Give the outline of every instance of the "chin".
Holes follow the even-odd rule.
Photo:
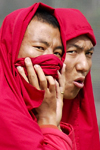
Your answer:
[[[77,96],[64,96],[64,99],[66,99],[70,100],[75,98]]]
[[[79,91],[76,92],[72,93],[74,92],[68,93],[64,93],[64,99],[69,99],[69,100],[73,99],[78,95]]]

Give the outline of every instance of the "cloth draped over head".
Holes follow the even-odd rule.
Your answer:
[[[21,44],[22,40],[23,40],[24,34],[28,25],[38,8],[43,8],[41,9],[46,10],[55,16],[54,11],[54,9],[44,4],[40,3],[35,3],[35,4],[27,8],[23,8],[15,11],[8,15],[4,20],[2,25],[0,29],[0,94],[0,130],[0,149],[5,150],[5,149],[10,150],[20,150],[25,149],[23,150],[36,149],[51,149],[66,149],[67,144],[67,148],[71,146],[71,142],[70,138],[60,131],[56,129],[51,129],[47,130],[45,129],[41,131],[41,130],[36,121],[36,118],[32,111],[32,109],[40,106],[43,100],[44,96],[44,91],[40,90],[38,90],[25,81],[18,73],[16,66],[17,64],[18,66],[18,60],[17,58]],[[38,62],[42,66],[44,60],[44,67],[46,63],[45,72],[46,70],[46,66],[51,76],[53,72],[53,76],[57,79],[57,70],[61,70],[63,61],[64,61],[65,55],[65,48],[66,44],[62,25],[59,21],[62,41],[64,48],[64,52],[62,58],[62,60],[59,60],[56,56],[52,55],[46,57],[46,55],[42,57],[41,55],[40,58],[42,59],[42,63],[37,57],[36,62],[37,63]],[[52,66],[50,68],[50,63],[55,65],[55,71]],[[71,126],[69,126],[67,131],[71,131]],[[21,59],[22,64],[23,64],[22,60],[24,59]],[[43,136],[45,133],[45,137]],[[48,139],[48,135],[49,133],[49,137]],[[49,65],[49,70],[48,68]],[[47,140],[50,139],[52,140]],[[60,145],[61,147],[58,146]]]
[[[21,85],[21,83],[19,75],[17,70],[15,66],[16,66],[16,62],[20,59],[17,58],[18,56],[19,51],[24,34],[28,25],[35,13],[38,8],[44,9],[45,10],[49,12],[54,16],[54,9],[44,4],[40,3],[36,3],[32,6],[27,8],[20,9],[15,11],[10,14],[5,18],[1,27],[0,38],[0,46],[1,60],[3,67],[4,72],[10,86],[14,92],[18,95],[21,95],[16,93],[16,91],[20,88],[21,92],[24,93],[23,96],[25,95],[25,99],[27,99],[27,103],[28,103],[30,94],[28,94],[28,98],[25,94],[25,89],[24,85]],[[61,34],[62,40],[64,47],[64,52],[62,57],[62,61],[61,62],[58,58],[54,58],[57,57],[53,55],[51,56],[41,56],[42,59],[38,59],[38,64],[42,63],[40,61],[40,60],[43,61],[47,66],[47,61],[49,65],[53,63],[55,62],[55,68],[56,68],[55,77],[57,77],[57,69],[61,71],[62,65],[63,67],[62,62],[64,61],[65,55],[65,49],[64,36],[63,31],[61,26],[60,31],[61,29]],[[31,109],[40,105],[42,101],[38,102],[40,101],[35,100],[36,105],[34,104],[31,107]],[[53,73],[53,69],[52,68],[49,72],[48,70],[48,74],[51,73],[51,74]],[[15,79],[19,81],[17,83],[18,85],[19,83],[19,87],[17,86],[16,85]],[[30,87],[32,85],[30,85],[26,83],[28,88]],[[56,67],[59,63],[59,68]],[[44,91],[42,91],[43,96],[44,95]],[[34,87],[35,93],[36,91],[36,89]],[[22,58],[19,60],[22,61]],[[52,58],[52,59],[49,58],[53,57]],[[31,87],[32,89],[33,91],[33,88]],[[30,104],[32,105],[32,103]],[[49,60],[49,62],[48,61]],[[50,62],[50,64],[49,63]]]
[[[89,72],[85,79],[84,88],[81,90],[76,98],[72,100],[64,100],[64,104],[62,120],[64,122],[70,123],[74,128],[75,134],[75,139],[77,147],[77,150],[100,150],[99,136],[99,132],[97,122],[95,106],[94,101],[92,84],[91,80],[91,76],[90,72]],[[65,8],[61,9],[57,8],[55,11],[58,16],[59,20],[61,20],[61,21],[64,26],[65,30],[66,41],[67,41],[76,37],[80,35],[86,34],[91,40],[94,46],[95,46],[96,42],[96,40],[92,29],[90,25],[85,17],[79,10],[70,8],[66,9]]]

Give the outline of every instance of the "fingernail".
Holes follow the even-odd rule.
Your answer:
[[[17,67],[18,70],[22,70],[23,68],[20,66]]]
[[[32,60],[28,57],[25,58],[25,63],[30,63],[31,61]]]
[[[67,64],[63,63],[63,67],[66,67],[66,65]]]
[[[33,66],[38,68],[39,66],[40,65],[36,64]]]
[[[58,69],[57,71],[58,75],[60,73]]]

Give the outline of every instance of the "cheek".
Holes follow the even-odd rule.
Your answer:
[[[66,82],[69,82],[71,79],[73,74],[73,70],[71,66],[67,65],[65,69],[65,74]]]
[[[86,65],[87,63],[86,67],[87,66],[85,71],[85,75],[86,77],[89,72],[91,68],[92,64],[92,60],[87,59],[87,61]]]
[[[28,47],[26,43],[25,45],[23,41],[22,43],[19,51],[18,58],[21,58],[24,57],[22,58],[26,57],[28,51]]]
[[[73,69],[74,64],[72,63],[70,59],[65,59],[64,64],[65,62],[66,68],[65,67],[66,74],[67,74],[71,73]]]
[[[23,56],[23,58],[28,57],[32,58],[42,55],[39,51],[35,50],[32,46],[24,45],[25,46],[22,45],[19,52],[18,58],[22,58]]]
[[[72,64],[73,60],[71,56],[67,53],[66,52],[66,57],[64,63],[65,63],[67,67]]]
[[[92,64],[92,60],[89,60],[88,63],[88,73],[91,68]]]
[[[90,70],[92,65],[92,61],[89,61],[88,64],[88,70],[86,76]]]
[[[65,73],[66,82],[69,83],[72,81],[75,74],[75,67],[74,62],[69,60],[70,59],[66,59],[64,63],[66,64]]]
[[[90,63],[90,69],[92,65],[92,59]]]
[[[24,51],[25,55],[25,57],[29,57],[34,58],[39,56],[42,55],[41,52],[40,52],[36,50],[32,47],[30,49],[29,47],[27,51],[27,49]]]

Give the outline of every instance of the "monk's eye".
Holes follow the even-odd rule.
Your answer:
[[[40,50],[44,50],[44,47],[40,46],[33,46],[37,49]]]
[[[78,52],[75,50],[66,50],[68,51],[65,53],[73,54]]]

